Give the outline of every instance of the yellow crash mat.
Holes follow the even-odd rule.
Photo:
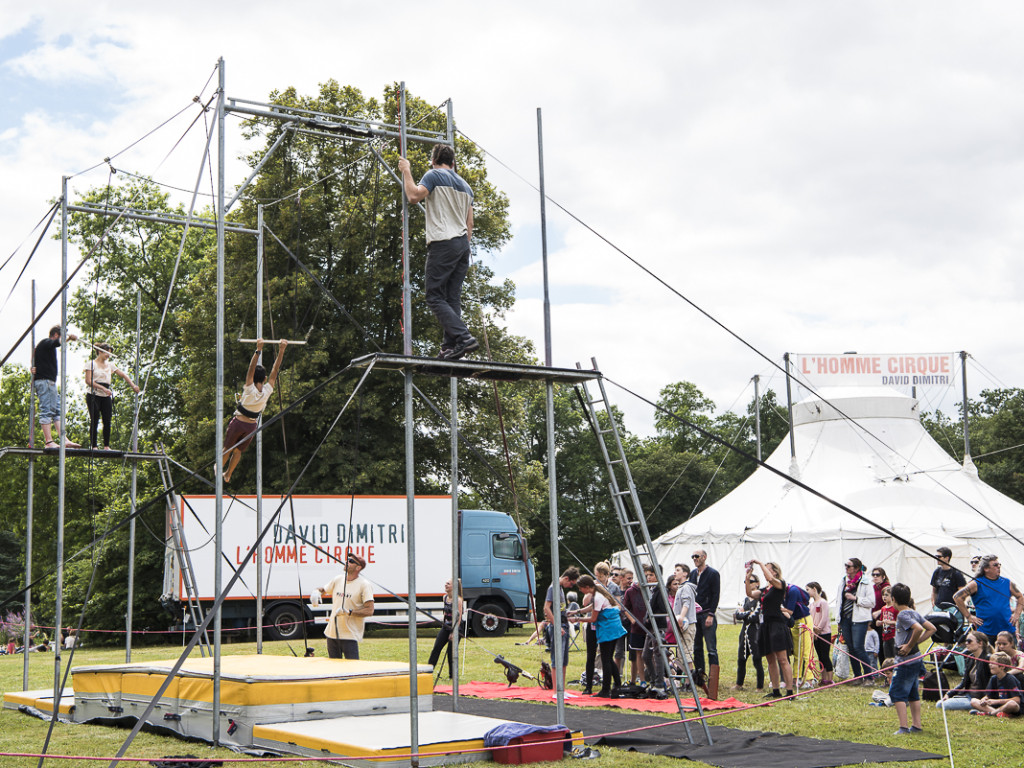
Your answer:
[[[221,700],[224,705],[249,706],[289,703],[404,697],[409,695],[409,665],[404,663],[257,655],[221,657]],[[151,697],[155,695],[174,665],[175,660],[80,667],[72,671],[75,690],[82,696],[101,694]],[[163,696],[188,701],[213,702],[213,660],[209,658],[187,659]],[[419,696],[432,694],[431,666],[419,664],[417,680]]]
[[[46,712],[53,712],[53,689],[47,690],[37,690],[18,692],[7,692],[3,694],[4,707],[10,709],[16,709],[22,706],[28,706]],[[62,714],[69,715],[74,711],[74,692],[65,688],[58,711]]]

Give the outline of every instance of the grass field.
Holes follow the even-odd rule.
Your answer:
[[[942,714],[926,701],[924,711],[924,735],[898,737],[893,734],[898,726],[894,709],[868,706],[871,689],[858,687],[835,689],[801,697],[798,701],[713,716],[712,724],[750,730],[763,730],[894,746],[905,746],[948,755]],[[1024,766],[1024,721],[969,717],[964,711],[947,714],[955,765],[970,768]],[[502,680],[502,671],[490,654],[500,654],[533,673],[547,655],[539,648],[514,645],[530,633],[518,629],[498,640],[467,640],[462,647],[465,658],[464,680]],[[47,753],[63,755],[108,756],[116,754],[129,731],[103,726],[56,724]],[[0,753],[37,753],[42,750],[49,723],[6,709],[0,715]],[[144,733],[134,740],[128,755],[152,759],[169,755],[191,754],[207,758],[239,757],[229,751]],[[731,691],[735,676],[736,626],[719,627],[719,645],[722,658],[722,696],[733,695],[750,704],[761,703],[761,694],[754,691],[749,669],[746,691]],[[390,660],[408,659],[408,639],[402,630],[383,630],[371,633],[361,646],[362,658]],[[649,756],[602,748],[602,757],[587,764],[598,766],[657,766],[677,768],[682,764],[673,758]],[[29,688],[53,688],[54,663],[52,654],[31,654]],[[3,691],[22,691],[23,656],[0,657],[0,685]],[[74,665],[124,662],[124,649],[85,649],[76,650]],[[140,661],[178,658],[181,646],[135,648],[131,660]],[[434,631],[423,630],[416,651],[420,662],[425,663],[432,647]],[[865,765],[928,768],[949,764],[947,759]],[[25,768],[38,765],[38,759],[3,756],[0,761],[4,768]],[[570,652],[569,680],[578,679],[584,663],[583,651]],[[223,654],[255,653],[255,643],[224,643]],[[292,655],[285,642],[265,643],[264,653]],[[318,656],[327,656],[324,639],[310,641]],[[323,763],[304,761],[284,765],[312,768]],[[71,765],[76,763],[47,759],[46,765]],[[297,654],[302,644],[291,644]],[[706,765],[688,761],[685,765]]]

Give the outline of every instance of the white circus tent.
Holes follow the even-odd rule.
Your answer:
[[[920,423],[917,400],[887,387],[833,387],[794,405],[795,459],[791,457],[788,436],[765,462],[931,553],[944,544],[953,550],[953,565],[967,571],[972,554],[999,554],[1004,574],[1021,584],[1024,573],[1024,507],[980,480],[973,464],[960,465],[935,442]],[[935,561],[888,534],[761,466],[754,473],[726,497],[655,540],[656,557],[663,568],[689,561],[695,548],[708,551],[708,564],[721,571],[722,585],[718,619],[729,622],[737,604],[742,602],[744,564],[752,558],[780,563],[785,580],[803,585],[812,580],[821,583],[833,605],[845,558],[858,556],[868,568],[883,566],[892,582],[908,583],[920,609],[930,605],[930,578]]]

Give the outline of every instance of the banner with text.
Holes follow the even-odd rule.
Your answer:
[[[797,379],[814,387],[835,385],[908,386],[947,386],[953,382],[956,358],[956,353],[899,354],[791,354],[794,375]]]

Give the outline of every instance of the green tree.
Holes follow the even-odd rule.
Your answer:
[[[1024,503],[1024,389],[1004,389],[982,390],[978,399],[970,401],[969,431],[972,457],[976,457],[976,465],[982,480],[1019,502]]]
[[[657,404],[658,408],[655,417],[655,425],[659,436],[669,439],[676,449],[682,451],[689,450],[703,452],[707,450],[707,439],[699,432],[688,426],[686,421],[710,432],[713,426],[714,403],[702,393],[696,385],[690,382],[682,381],[668,385],[661,390]]]
[[[264,335],[299,339],[309,333],[309,346],[289,350],[279,381],[278,408],[298,398],[348,366],[351,359],[380,350],[402,352],[401,190],[364,142],[288,131],[280,149],[269,159],[232,219],[253,228],[257,220],[257,200],[265,202],[264,219],[266,225]],[[375,370],[302,479],[299,492],[404,493],[404,443],[402,379],[398,374]],[[187,307],[178,313],[187,346],[193,351],[187,361],[185,404],[185,451],[191,465],[201,465],[212,454],[214,365],[211,333],[216,307],[209,289],[215,272],[212,253],[198,262],[196,278],[185,289]],[[269,487],[283,489],[308,459],[352,390],[362,370],[351,370],[264,434],[265,463],[276,470],[264,476]],[[226,247],[227,391],[240,389],[251,348],[243,348],[233,340],[243,325],[250,335],[255,325],[256,241],[250,236],[232,235]],[[530,347],[498,324],[515,299],[511,282],[495,282],[491,271],[479,263],[470,270],[464,293],[464,315],[478,337],[486,335],[493,358],[517,361],[530,358]],[[509,238],[505,198],[488,182],[481,152],[461,139],[457,147],[457,168],[475,190],[475,249],[500,248]],[[289,89],[271,94],[273,103],[364,119],[397,122],[395,91],[389,87],[380,101],[330,80],[312,97]],[[418,492],[436,492],[447,487],[449,456],[445,422],[417,398],[415,447]],[[422,216],[414,207],[410,223],[410,243],[414,348],[417,354],[436,355],[439,331],[423,300],[422,278],[425,253]],[[463,429],[486,443],[488,455],[496,455],[492,387],[471,384],[461,387],[459,407]],[[248,124],[247,137],[262,147],[247,158],[254,165],[285,129],[280,122],[259,119]],[[441,130],[443,117],[419,99],[408,98],[409,112],[419,118],[419,128]],[[416,383],[421,392],[446,411],[448,380],[419,377]],[[413,144],[408,153],[416,174],[427,170],[430,146]],[[463,479],[470,489],[493,481],[469,461]],[[390,167],[397,165],[397,147],[385,141],[376,147]],[[254,464],[242,462],[236,488],[251,485]],[[295,261],[299,260],[338,302],[327,296]]]

